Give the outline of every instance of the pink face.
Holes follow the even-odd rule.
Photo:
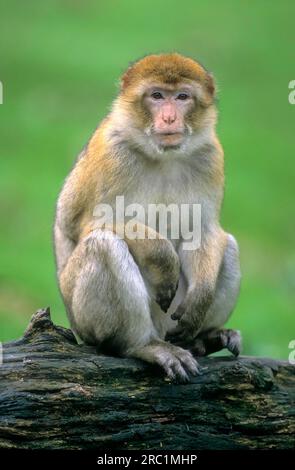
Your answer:
[[[145,104],[152,116],[153,122],[151,129],[152,136],[155,138],[157,143],[163,147],[174,147],[180,145],[186,136],[188,129],[185,123],[185,117],[194,105],[193,93],[189,87],[182,86],[174,89],[166,89],[162,87],[153,87],[147,91],[145,98]]]

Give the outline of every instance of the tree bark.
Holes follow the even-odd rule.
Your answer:
[[[0,448],[61,449],[155,449],[191,450],[214,449],[294,449],[294,435],[295,367],[285,362],[252,357],[212,357],[201,359],[202,375],[193,378],[191,383],[183,385],[172,384],[164,378],[160,370],[136,360],[110,357],[97,354],[95,348],[78,344],[71,330],[56,326],[51,322],[49,309],[43,309],[34,314],[23,338],[3,345],[3,363],[0,367]]]

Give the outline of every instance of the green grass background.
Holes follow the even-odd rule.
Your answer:
[[[294,27],[295,5],[293,1],[199,1],[195,0],[133,1],[100,0],[19,1],[0,2],[0,78],[4,87],[4,103],[0,107],[0,221],[0,340],[5,341],[21,335],[32,313],[39,307],[50,305],[54,322],[67,325],[65,312],[57,289],[52,248],[52,225],[57,194],[77,154],[89,137],[98,122],[106,113],[117,89],[118,77],[130,61],[150,52],[178,51],[198,59],[215,73],[219,89],[219,135],[225,150],[226,172],[226,189],[222,220],[225,229],[235,234],[240,244],[243,279],[240,300],[229,325],[243,330],[245,354],[267,355],[287,359],[289,342],[295,338],[295,280],[294,223],[295,148],[294,141],[295,107],[288,103],[288,83],[295,78],[294,61]]]

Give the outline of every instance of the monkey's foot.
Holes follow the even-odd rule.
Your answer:
[[[223,349],[228,349],[233,355],[237,356],[241,353],[242,340],[240,332],[236,330],[228,329],[215,329],[200,334],[194,341],[193,345],[189,348],[195,356],[203,356],[219,351]]]
[[[219,351],[223,349],[228,349],[233,355],[237,356],[240,354],[242,345],[242,339],[241,334],[238,330],[226,329],[214,329],[204,332],[200,333],[194,340],[186,343],[182,342],[177,344],[190,350],[194,356],[198,357],[203,356]]]
[[[196,375],[199,373],[198,363],[197,362],[189,351],[176,346],[171,347],[169,344],[169,348],[162,348],[155,354],[156,361],[164,370],[169,378],[174,381],[182,383],[188,382],[190,381],[189,374]]]
[[[186,350],[174,345],[165,342],[161,340],[154,340],[153,342],[132,353],[132,356],[139,358],[145,361],[159,365],[165,372],[168,378],[176,382],[185,383],[190,381],[190,375],[196,375],[200,373],[197,361],[193,356],[190,351]]]

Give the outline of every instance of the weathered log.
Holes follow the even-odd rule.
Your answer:
[[[32,318],[23,338],[3,345],[3,363],[0,368],[0,448],[65,449],[171,449],[179,450],[224,449],[294,449],[294,432],[295,368],[291,364],[275,360],[250,357],[212,357],[199,360],[204,372],[186,385],[171,384],[158,369],[135,360],[110,357],[97,354],[95,348],[78,344],[71,330],[56,326],[51,322],[49,309],[38,311]]]

